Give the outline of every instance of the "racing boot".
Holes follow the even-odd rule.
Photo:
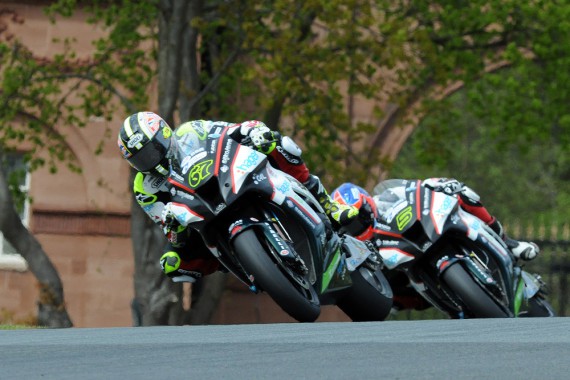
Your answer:
[[[488,225],[495,231],[505,242],[507,246],[511,251],[516,258],[524,260],[529,261],[533,259],[539,254],[540,250],[538,246],[535,243],[531,242],[518,241],[507,237],[501,224],[495,217],[493,222]]]
[[[510,249],[514,256],[520,259],[527,261],[533,260],[537,256],[540,251],[539,247],[535,243],[531,242],[518,241],[510,238],[507,238],[505,241],[507,245]]]
[[[319,178],[310,174],[308,179],[304,184],[305,186],[317,200],[333,223],[335,223],[339,226],[344,226],[349,224],[357,217],[359,210],[355,207],[348,205],[341,204],[330,197]]]

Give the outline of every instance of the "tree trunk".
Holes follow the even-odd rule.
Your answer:
[[[162,273],[159,263],[160,256],[166,243],[166,240],[160,228],[153,222],[136,202],[133,195],[131,211],[131,236],[133,245],[134,263],[134,288],[135,298],[133,302],[133,317],[135,325],[145,326],[160,325],[177,325],[181,323],[183,310],[181,301],[182,295],[182,285],[174,283]],[[134,170],[131,179],[131,183],[134,176]]]
[[[184,323],[194,325],[199,325],[208,324],[216,311],[226,286],[227,275],[220,272],[218,272],[211,275],[204,277],[200,286],[200,291],[195,294],[193,291],[193,298],[190,311],[185,316]]]
[[[174,283],[161,272],[159,265],[159,259],[166,241],[160,228],[151,221],[133,198],[131,218],[131,228],[135,265],[134,283],[135,295],[132,305],[134,325],[176,325],[185,323],[198,324],[207,324],[216,309],[225,287],[225,276],[217,274],[206,277],[193,287],[192,308],[185,313],[182,306],[182,285]],[[193,117],[199,118],[198,111],[202,97],[212,90],[219,77],[215,75],[209,84],[201,89],[197,55],[197,46],[198,30],[191,26],[191,20],[201,15],[204,2],[200,0],[161,0],[159,4],[160,13],[159,26],[158,82],[158,113],[170,125],[174,128],[174,111],[179,104],[179,116],[183,122]],[[220,70],[225,70],[236,58],[239,48],[226,61]]]
[[[72,323],[65,307],[63,287],[57,271],[39,243],[26,227],[22,223],[13,202],[6,178],[0,169],[0,229],[8,241],[22,256],[27,262],[31,271],[39,282],[40,293],[38,303],[38,325],[55,328],[72,327]]]

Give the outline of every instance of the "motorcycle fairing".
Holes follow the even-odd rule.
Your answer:
[[[201,222],[204,220],[204,217],[197,213],[191,210],[186,204],[174,202],[171,202],[171,206],[170,208],[178,222],[185,227],[192,223]]]
[[[323,273],[320,286],[320,294],[325,294],[330,288],[331,283],[335,290],[350,286],[352,282],[349,271],[346,264],[346,254],[341,250],[342,240],[336,235],[334,235],[327,243],[327,249],[323,250],[328,253],[322,263],[322,273]]]
[[[263,173],[267,160],[266,156],[236,142],[227,135],[227,128],[225,128],[220,139],[210,138],[200,141],[199,152],[193,157],[201,157],[197,161],[193,160],[193,166],[184,168],[171,166],[171,174],[168,179],[169,183],[175,187],[171,192],[174,202],[186,204],[187,212],[200,215],[204,218],[199,221],[183,214],[179,215],[181,220],[195,220],[193,227],[199,230],[209,221],[249,190],[259,193],[265,193],[270,198],[274,191],[272,186],[267,181],[268,175]],[[187,157],[178,156],[178,162],[184,161]],[[251,184],[255,184],[255,188],[251,189]]]
[[[249,174],[253,172],[258,166],[266,161],[266,156],[248,147],[236,143],[237,147],[235,156],[231,164],[231,186],[233,194],[238,194]],[[231,138],[225,144],[232,144]]]
[[[313,198],[305,187],[301,186],[299,182],[289,175],[283,172],[276,170],[268,163],[266,169],[271,184],[274,190],[271,199],[276,203],[280,205],[285,205],[291,209],[298,215],[312,228],[318,228],[322,222],[319,216],[314,210],[315,207],[324,213],[321,206],[313,202],[311,206],[305,200]],[[300,196],[300,194],[305,196]]]
[[[514,262],[514,258],[500,237],[496,234],[478,218],[459,208],[458,210],[458,214],[464,226],[468,238],[472,240],[480,243],[488,247],[498,260],[502,262],[509,273],[512,273]],[[457,228],[459,228],[460,224],[456,224]]]
[[[528,300],[535,296],[541,289],[541,285],[537,278],[526,271],[522,270],[521,273],[521,277],[524,284],[524,291],[523,289],[524,298]]]
[[[443,233],[444,226],[451,212],[453,212],[457,206],[458,202],[457,198],[438,192],[432,192],[431,203],[429,214],[432,223],[435,228],[435,233],[439,235]]]
[[[389,269],[393,269],[407,262],[414,260],[415,256],[407,252],[397,248],[380,248],[379,253],[385,266]]]

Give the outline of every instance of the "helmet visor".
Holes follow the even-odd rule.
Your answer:
[[[149,172],[165,159],[170,145],[170,139],[162,139],[156,138],[153,139],[129,159],[130,164],[137,170],[141,172]]]

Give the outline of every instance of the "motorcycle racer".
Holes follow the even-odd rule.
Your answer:
[[[374,232],[374,221],[381,223],[385,212],[396,203],[406,199],[405,189],[413,182],[418,180],[392,179],[381,182],[375,187],[375,193],[373,197],[364,189],[351,183],[344,183],[332,192],[331,196],[340,203],[354,206],[360,209],[359,216],[352,221],[348,226],[342,227],[345,231],[361,240],[366,239],[371,240],[379,249],[382,243]],[[481,202],[479,195],[466,185],[453,178],[429,178],[422,181],[421,185],[438,192],[442,192],[448,195],[455,195],[461,208],[485,222],[489,227],[503,239],[515,257],[526,261],[534,259],[540,251],[538,246],[534,243],[514,240],[506,235],[502,226],[496,217],[492,216]],[[385,275],[389,280],[394,292],[394,305],[400,309],[407,309],[412,308],[421,310],[431,306],[411,288],[405,275],[397,272]],[[364,214],[369,215],[373,223],[366,225]]]
[[[311,174],[301,157],[302,150],[288,137],[271,130],[261,121],[252,120],[239,123],[220,121],[194,120],[183,123],[173,131],[159,115],[152,112],[136,112],[125,119],[118,134],[118,146],[124,159],[137,171],[133,186],[136,201],[153,221],[162,226],[168,242],[160,261],[163,272],[175,282],[192,282],[219,269],[219,262],[214,258],[197,233],[190,228],[185,228],[176,223],[172,212],[171,195],[167,180],[171,166],[190,167],[203,150],[198,149],[199,141],[213,136],[218,138],[224,128],[229,128],[228,135],[237,142],[250,144],[258,151],[268,156],[270,164],[290,175],[302,183],[316,198],[333,224],[337,227],[348,224],[358,215],[358,209],[352,206],[338,203],[331,198],[317,176]],[[183,152],[184,159],[179,163],[175,158],[179,151]]]

